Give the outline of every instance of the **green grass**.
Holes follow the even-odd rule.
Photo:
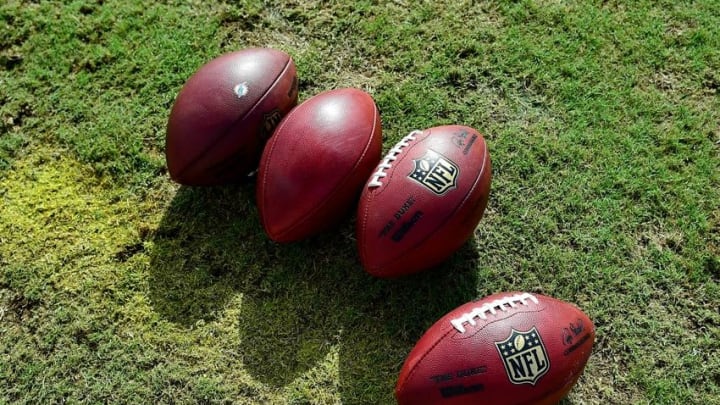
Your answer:
[[[8,1],[0,4],[0,390],[0,403],[391,403],[394,383],[405,356],[428,326],[447,311],[469,300],[502,290],[529,290],[576,302],[596,322],[597,338],[588,367],[566,402],[572,404],[715,403],[720,397],[720,1],[619,3],[610,1],[414,2],[242,1],[238,2]],[[252,185],[205,189],[178,187],[167,177],[164,159],[165,124],[173,100],[186,79],[202,64],[221,53],[252,46],[272,46],[290,52],[298,66],[301,100],[336,87],[360,87],[373,95],[382,113],[385,151],[411,129],[454,123],[473,126],[486,135],[494,166],[491,201],[473,240],[437,270],[394,281],[376,280],[362,272],[355,250],[352,218],[331,232],[300,243],[278,246],[267,239],[258,220]]]

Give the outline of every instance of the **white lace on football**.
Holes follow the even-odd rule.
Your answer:
[[[495,315],[498,310],[505,312],[510,308],[515,308],[519,305],[529,305],[527,301],[528,299],[538,305],[538,300],[533,294],[525,293],[516,295],[496,300],[489,303],[486,303],[479,307],[475,308],[470,312],[464,314],[458,318],[451,320],[451,325],[461,333],[464,333],[466,329],[464,326],[465,322],[475,327],[476,323],[475,318],[479,318],[483,320],[487,320],[487,314]]]
[[[415,130],[406,136],[393,147],[387,154],[383,160],[378,166],[376,172],[372,174],[372,179],[368,184],[369,189],[382,186],[381,179],[387,176],[386,170],[392,168],[392,162],[396,160],[398,155],[402,152],[402,148],[409,146],[410,142],[415,140],[417,135],[421,134],[423,131]]]

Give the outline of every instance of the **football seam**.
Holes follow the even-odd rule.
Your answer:
[[[326,206],[333,198],[341,190],[347,185],[347,181],[352,175],[354,171],[360,164],[368,153],[369,149],[373,142],[373,138],[378,120],[378,110],[373,100],[373,123],[368,140],[361,154],[355,162],[352,168],[333,190],[324,201],[316,206],[301,217],[298,221],[279,232],[274,236],[279,238],[289,233],[304,223],[309,218]],[[269,151],[266,167],[274,150],[275,142],[273,142],[273,149]],[[263,178],[263,190],[267,182],[267,178]],[[265,193],[263,192],[263,205],[265,202]],[[263,224],[265,224],[265,220],[263,217]]]
[[[276,146],[278,137],[272,135],[268,143],[265,147],[265,152],[261,157],[261,166],[259,169],[259,174],[262,179],[261,188],[259,188],[259,199],[262,203],[258,204],[258,208],[262,224],[265,229],[268,229],[266,225],[266,221],[263,208],[266,201],[266,195],[265,190],[267,182],[267,177],[265,174],[271,158]],[[285,127],[292,116],[294,116],[297,111],[297,107],[292,109],[283,119],[280,124],[273,132],[278,133]],[[264,157],[266,153],[268,157]]]
[[[423,354],[408,373],[407,377],[405,379],[397,389],[398,393],[402,391],[415,374],[418,367],[422,362],[449,334],[453,332],[452,328],[447,331],[434,342]]]
[[[177,177],[180,178],[186,172],[195,165],[217,145],[217,140],[225,139],[234,127],[241,121],[253,112],[265,100],[268,95],[276,86],[285,73],[287,72],[293,59],[289,56],[285,65],[281,71],[272,83],[253,106],[243,115],[234,120],[222,133],[222,135],[217,137],[215,142],[207,147],[184,167],[180,172],[179,170]]]
[[[357,232],[364,235],[367,223],[367,219],[369,214],[369,208],[370,204],[374,198],[374,194],[370,194],[367,198],[367,202],[365,205],[364,210],[360,224],[359,229],[363,232]],[[362,263],[367,263],[367,247],[365,243],[360,244],[361,239],[357,238],[359,248],[360,259]],[[362,196],[361,199],[362,202]]]
[[[439,225],[431,232],[429,232],[427,236],[419,241],[403,255],[398,257],[393,260],[382,265],[367,269],[369,273],[378,276],[384,276],[384,274],[376,272],[384,267],[390,267],[395,263],[402,260],[405,257],[412,254],[437,232],[441,225]],[[477,187],[486,169],[486,159],[483,159],[483,164],[472,186],[464,198],[450,214],[446,218],[450,218],[466,204],[470,196]],[[484,155],[482,156],[487,156],[489,152],[487,145],[485,142]],[[363,252],[361,252],[361,257],[364,257]]]

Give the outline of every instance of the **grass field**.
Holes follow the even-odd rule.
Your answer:
[[[168,403],[391,404],[395,380],[405,357],[421,334],[441,315],[467,301],[503,290],[524,290],[551,295],[578,304],[597,324],[597,339],[586,371],[566,401],[570,404],[720,404],[720,1],[412,1],[160,1],[4,1],[0,5],[0,403]],[[202,64],[222,53],[252,46],[276,47],[292,55],[298,67],[301,101],[328,88],[359,87],[373,95],[382,113],[385,151],[412,129],[455,123],[473,126],[486,135],[495,172],[490,202],[473,240],[437,270],[393,281],[376,280],[362,272],[355,249],[352,217],[338,229],[305,242],[279,246],[267,240],[258,219],[253,185],[200,189],[180,187],[170,181],[164,163],[165,124],[173,100],[186,79]]]

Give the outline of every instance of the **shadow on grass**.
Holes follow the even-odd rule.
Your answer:
[[[396,280],[380,280],[367,275],[359,264],[355,247],[353,222],[349,219],[339,228],[306,241],[284,245],[273,243],[265,236],[257,216],[252,184],[234,188],[197,189],[183,188],[178,192],[154,236],[151,263],[150,292],[154,308],[168,320],[189,327],[201,320],[210,320],[220,317],[229,300],[242,293],[239,348],[246,369],[259,380],[277,387],[283,387],[320,362],[336,344],[339,348],[340,389],[344,402],[386,402],[391,396],[397,374],[406,356],[417,340],[432,323],[447,312],[476,296],[477,255],[471,242],[438,269]]]
[[[361,290],[350,297],[361,310],[360,315],[344,323],[340,355],[340,375],[343,403],[386,403],[391,400],[397,378],[406,357],[417,341],[433,323],[454,308],[477,297],[477,254],[474,243],[467,243],[444,264],[435,269],[395,280],[373,280],[374,289]],[[375,393],[372,387],[383,387]]]

